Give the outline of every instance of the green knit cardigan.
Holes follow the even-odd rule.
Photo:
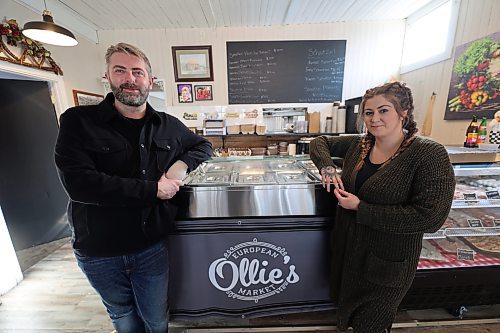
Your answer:
[[[417,137],[406,150],[389,163],[381,168],[364,183],[357,194],[361,201],[357,211],[348,210],[336,205],[337,209],[331,242],[332,253],[331,260],[331,294],[338,307],[337,316],[337,326],[342,332],[352,325],[354,332],[380,333],[391,324],[394,319],[399,304],[411,285],[416,271],[422,244],[423,233],[437,231],[445,221],[450,210],[455,186],[455,177],[447,152],[443,146],[433,141]],[[356,174],[355,167],[360,158],[361,148],[361,136],[344,136],[340,137],[320,136],[310,143],[310,157],[318,168],[333,165],[331,156],[344,158],[342,178],[346,191],[354,193]],[[332,202],[337,201],[332,190]]]

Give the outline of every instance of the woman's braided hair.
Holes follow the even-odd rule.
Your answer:
[[[413,97],[410,88],[408,88],[404,82],[391,82],[374,88],[368,89],[363,97],[360,107],[361,111],[358,116],[357,121],[357,126],[360,133],[364,132],[364,120],[363,118],[366,101],[376,96],[380,95],[393,104],[399,115],[404,117],[403,130],[405,138],[396,152],[392,157],[382,164],[382,167],[401,154],[411,143],[413,141],[418,130],[416,122],[414,120],[414,113]],[[375,137],[367,131],[361,142],[361,156],[356,166],[358,171],[362,168],[365,159],[375,143]],[[403,111],[407,111],[405,116]]]

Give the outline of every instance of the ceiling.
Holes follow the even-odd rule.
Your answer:
[[[374,20],[404,19],[433,0],[141,0],[45,0],[48,10],[52,11],[55,22],[87,37],[81,30],[88,30],[92,36],[92,31],[126,29],[169,29],[192,28],[247,27],[327,23],[348,21],[352,22]],[[43,0],[13,0],[36,12],[41,13],[44,7]]]

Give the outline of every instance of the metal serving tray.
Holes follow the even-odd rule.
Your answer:
[[[269,172],[267,172],[263,174],[254,174],[248,175],[240,174],[237,179],[237,183],[244,184],[276,184],[276,180],[274,174]]]
[[[298,165],[295,161],[270,161],[268,165],[268,166],[271,171],[282,172],[286,172],[302,170],[302,167]]]
[[[190,173],[184,181],[185,185],[177,195],[182,198],[179,202],[189,203],[188,206],[180,208],[178,218],[211,218],[284,216],[314,216],[331,214],[331,195],[326,193],[318,179],[311,175],[311,171],[305,168],[295,160],[278,158],[248,159],[243,158],[238,160],[218,161],[210,161],[205,165]]]
[[[230,173],[233,169],[233,163],[227,162],[223,162],[225,163],[206,163],[201,167],[201,171],[206,173],[210,173],[214,172],[219,173]]]
[[[307,183],[311,181],[311,178],[309,178],[307,173],[304,169],[303,171],[295,172],[281,172],[277,173],[277,175],[278,183],[283,184],[289,184],[291,183],[295,184],[300,183],[302,184]]]
[[[302,161],[296,162],[304,168],[308,170],[315,170],[319,172],[317,168],[314,163],[310,160],[304,160],[306,161]]]
[[[191,185],[203,185],[207,186],[220,185],[230,185],[232,182],[232,174],[228,173],[208,173],[201,175],[198,179],[193,181]]]

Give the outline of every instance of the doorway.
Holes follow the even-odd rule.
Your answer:
[[[0,79],[0,143],[0,154],[2,162],[0,166],[0,203],[3,213],[15,250],[19,251],[69,236],[70,232],[66,217],[66,207],[68,198],[59,181],[53,160],[53,150],[58,131],[57,117],[51,98],[48,82],[16,79]]]

